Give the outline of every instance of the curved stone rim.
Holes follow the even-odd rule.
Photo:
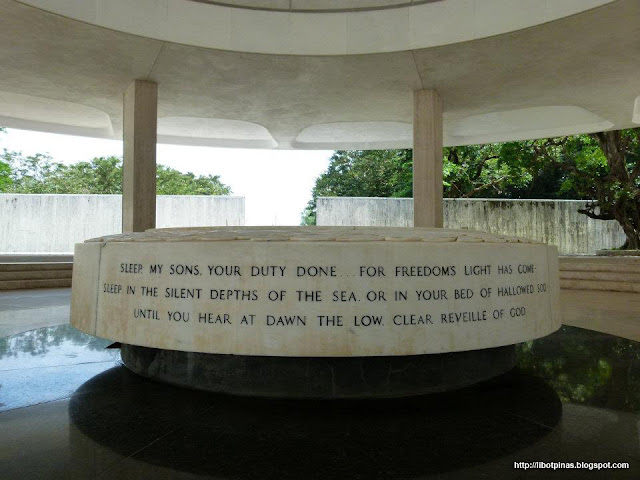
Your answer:
[[[438,243],[518,243],[530,245],[541,245],[542,242],[521,237],[494,234],[464,229],[425,228],[411,227],[349,227],[345,226],[331,227],[324,226],[296,227],[210,227],[184,227],[151,229],[144,232],[135,232],[103,236],[86,240],[85,243],[100,242],[108,243],[125,242],[194,242],[199,241],[222,242],[250,241],[255,242],[415,242]]]

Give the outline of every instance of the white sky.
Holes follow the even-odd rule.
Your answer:
[[[220,180],[231,187],[234,195],[245,196],[245,225],[299,225],[301,213],[311,196],[311,190],[317,177],[327,169],[332,151],[297,151],[211,148],[207,147],[191,147],[159,144],[157,148],[157,162],[183,172],[192,172],[197,175],[220,175]],[[122,156],[122,142],[118,141],[35,132],[7,128],[7,134],[0,134],[0,147],[12,151],[19,151],[26,155],[38,153],[48,153],[55,161],[70,164],[102,156]]]

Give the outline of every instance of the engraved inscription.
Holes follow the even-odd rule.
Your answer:
[[[307,356],[402,355],[446,352],[491,347],[528,340],[554,330],[559,323],[553,309],[558,296],[557,271],[549,272],[549,255],[556,255],[551,246],[526,244],[436,244],[377,242],[320,242],[308,245],[302,242],[174,242],[150,243],[106,243],[101,251],[97,280],[95,334],[135,344],[216,353]]]

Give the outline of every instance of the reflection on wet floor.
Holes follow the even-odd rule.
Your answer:
[[[155,383],[131,373],[119,363],[117,350],[105,350],[109,342],[85,335],[67,325],[36,330],[0,340],[0,420],[0,478],[18,478],[320,478],[549,478],[552,473],[563,478],[640,478],[640,343],[567,326],[547,338],[519,345],[519,366],[511,372],[488,382],[453,392],[409,398],[368,401],[295,401],[240,398],[193,391]],[[514,470],[513,463],[529,461],[629,462],[631,469],[595,472],[575,471]]]
[[[70,288],[52,288],[50,289],[0,291],[0,338],[2,338],[22,332],[55,325],[68,324],[70,312]]]
[[[33,330],[5,338],[0,338],[0,412],[7,410],[69,397],[82,383],[107,369],[119,364],[119,352],[115,350],[105,349],[112,342],[87,335],[66,324],[57,326]]]
[[[640,412],[640,343],[630,340],[588,330],[565,326],[552,335],[537,341],[527,342],[518,346],[519,360],[518,365],[521,371],[546,379],[558,394],[562,401],[588,405],[617,411]]]

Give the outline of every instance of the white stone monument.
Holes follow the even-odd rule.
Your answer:
[[[472,231],[417,228],[326,227],[205,227],[180,229],[161,229],[97,238],[76,246],[73,282],[72,324],[84,332],[123,343],[123,361],[136,372],[175,383],[213,390],[259,395],[322,396],[396,395],[427,392],[462,386],[505,371],[513,365],[513,350],[506,347],[549,334],[559,328],[557,248],[521,239],[496,236]],[[430,362],[442,367],[448,357],[455,365],[440,369],[449,377],[428,381],[397,365]],[[339,359],[348,385],[317,384],[318,372],[328,360]],[[384,382],[353,383],[353,369],[367,371],[376,378],[384,371]],[[260,365],[260,379],[227,362],[234,358],[243,363],[252,362]],[[211,382],[211,371],[224,367],[226,381]],[[303,365],[307,373],[291,373],[292,364]],[[469,354],[477,351],[494,352],[490,359]],[[275,388],[264,383],[264,379],[280,376]]]

